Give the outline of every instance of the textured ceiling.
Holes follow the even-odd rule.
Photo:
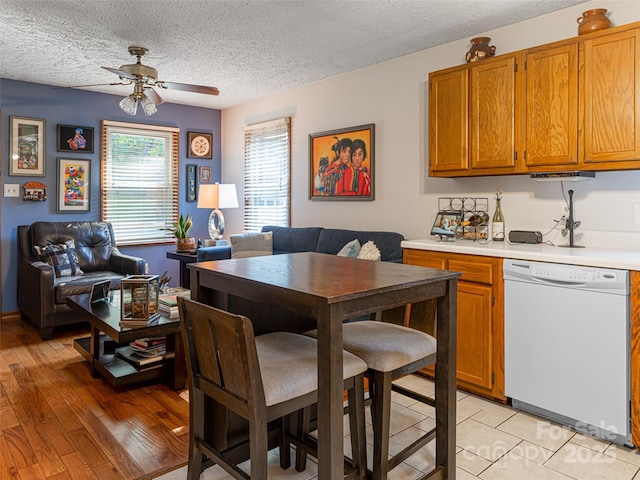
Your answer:
[[[479,33],[581,3],[581,0],[202,0],[0,0],[0,77],[59,86],[102,84],[118,81],[119,77],[99,67],[104,66],[115,68],[136,61],[127,52],[128,45],[139,45],[150,49],[142,63],[157,68],[159,80],[219,87],[219,97],[167,90],[158,91],[165,101],[214,108],[224,108],[276,92],[296,87],[448,42],[471,37]],[[121,95],[131,94],[133,87],[101,86],[86,89]]]

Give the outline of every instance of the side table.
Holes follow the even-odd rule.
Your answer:
[[[187,268],[187,264],[197,262],[197,253],[193,252],[176,252],[167,252],[166,254],[167,258],[177,260],[180,262],[180,271],[179,276],[180,286],[187,289],[190,289],[190,283],[189,272]]]
[[[99,373],[117,388],[148,380],[163,379],[174,390],[184,389],[186,374],[186,359],[181,337],[179,319],[171,319],[161,314],[160,319],[155,323],[146,327],[130,328],[120,327],[120,291],[111,291],[108,302],[90,303],[90,294],[80,294],[67,297],[67,305],[84,317],[91,325],[91,337],[75,339],[73,347],[89,362],[92,375]],[[167,351],[175,354],[173,358],[151,366],[139,369],[115,355],[115,347],[127,344],[139,338],[165,335],[167,339]]]

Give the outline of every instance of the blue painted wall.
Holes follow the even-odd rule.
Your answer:
[[[150,117],[145,117],[139,108],[137,116],[128,116],[117,106],[122,96],[83,91],[76,89],[61,89],[46,85],[29,83],[0,78],[0,107],[2,111],[2,184],[20,184],[20,198],[2,198],[1,236],[2,246],[2,312],[17,311],[17,226],[39,221],[74,221],[79,220],[98,221],[100,216],[100,123],[101,119],[147,124],[162,125],[180,128],[180,211],[192,215],[195,224],[190,233],[197,238],[208,238],[207,227],[210,210],[196,209],[196,202],[185,202],[185,173],[187,164],[213,167],[213,182],[221,180],[221,111],[217,110],[166,103],[158,106],[158,112]],[[46,120],[45,139],[45,177],[9,176],[10,115],[42,119]],[[57,157],[84,159],[91,160],[91,176],[92,188],[89,213],[62,214],[56,212],[57,192]],[[86,126],[94,128],[94,154],[57,152],[57,124]],[[166,270],[174,277],[170,285],[177,285],[179,274],[178,261],[166,259],[166,252],[175,250],[174,243],[156,246],[122,247],[124,253],[141,257],[148,261],[150,273],[160,274]],[[188,130],[213,133],[213,160],[187,158],[187,146],[186,139]],[[22,201],[22,186],[29,181],[38,181],[47,185],[47,202]]]

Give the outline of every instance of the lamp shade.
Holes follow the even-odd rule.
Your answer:
[[[215,209],[232,208],[238,208],[238,202],[236,188],[235,184],[217,184],[210,184],[200,185],[199,190],[197,204],[197,208],[211,208]]]

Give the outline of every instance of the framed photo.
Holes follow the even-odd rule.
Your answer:
[[[90,127],[70,125],[65,125],[57,124],[57,151],[61,152],[79,152],[94,153],[94,129]]]
[[[197,165],[193,164],[186,164],[186,202],[195,202],[197,199],[197,188],[196,181]]]
[[[212,133],[187,132],[188,139],[187,140],[187,157],[192,158],[212,159]]]
[[[309,136],[310,175],[309,198],[313,200],[374,200],[374,124],[369,124],[354,127],[311,134]]]
[[[16,176],[45,176],[45,119],[26,118],[10,116],[10,166],[9,175]]]
[[[204,166],[200,166],[199,169],[199,179],[200,183],[211,183],[212,181],[212,167]]]
[[[68,159],[58,157],[58,194],[57,213],[64,213],[86,212],[90,210],[91,177],[90,166],[90,160]]]
[[[431,235],[450,238],[454,237],[457,229],[462,221],[463,215],[462,211],[439,211],[436,216],[434,223],[431,230]]]

